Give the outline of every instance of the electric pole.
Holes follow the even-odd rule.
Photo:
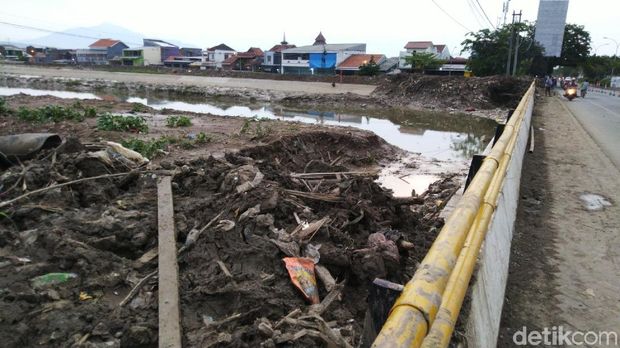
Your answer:
[[[516,37],[515,50],[513,62],[513,67],[512,76],[516,75],[518,64],[518,56],[520,36],[520,32],[518,30],[516,34]],[[518,19],[516,23],[521,23],[522,12],[520,9],[520,11],[517,15],[513,10],[513,25],[514,27],[515,19],[514,21],[515,16],[518,16]]]

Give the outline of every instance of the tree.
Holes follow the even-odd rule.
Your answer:
[[[541,74],[540,71],[546,69],[546,65],[542,56],[543,49],[534,39],[535,28],[533,24],[526,22],[522,22],[503,26],[494,30],[484,29],[477,32],[472,32],[467,34],[468,38],[462,43],[464,50],[470,52],[470,58],[468,62],[469,67],[475,75],[482,76],[504,74],[506,69],[510,38],[514,28],[515,38],[519,35],[518,46],[518,59],[517,74]],[[514,57],[514,48],[517,44],[515,39],[511,56],[511,61]]]
[[[371,56],[370,60],[366,63],[362,64],[359,68],[359,75],[370,76],[374,76],[379,74],[380,70],[380,68],[378,64],[374,61],[374,57]]]
[[[441,66],[445,62],[442,60],[437,58],[435,54],[426,52],[418,53],[414,52],[412,55],[404,57],[407,64],[411,65],[412,71],[416,70],[424,72],[424,70],[429,69],[435,69]]]
[[[584,26],[575,24],[566,24],[565,27],[562,47],[561,56],[551,59],[550,62],[553,66],[565,66],[582,67],[588,59],[591,48],[591,40],[589,32],[585,30]]]

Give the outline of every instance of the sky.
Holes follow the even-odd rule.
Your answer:
[[[288,42],[299,46],[312,44],[319,31],[323,33],[328,43],[367,43],[367,53],[381,53],[396,57],[407,41],[432,41],[436,44],[446,44],[453,56],[458,56],[466,33],[492,26],[480,12],[473,11],[478,2],[494,26],[501,22],[502,4],[505,0],[414,0],[377,2],[338,0],[288,1],[214,1],[184,0],[177,7],[174,2],[157,0],[143,1],[111,0],[100,1],[68,0],[3,0],[0,9],[0,21],[33,26],[60,31],[72,28],[93,26],[103,23],[112,23],[151,37],[188,43],[204,48],[224,42],[239,51],[245,51],[251,46],[257,46],[265,50],[280,42],[285,31]],[[567,22],[584,25],[591,35],[593,51],[600,55],[613,55],[617,45],[603,37],[610,37],[620,43],[620,0],[570,0]],[[0,24],[0,41],[24,42],[47,34],[45,33]],[[522,10],[524,20],[535,21],[539,0],[510,0],[510,12]],[[444,9],[453,19],[440,10],[438,6]]]

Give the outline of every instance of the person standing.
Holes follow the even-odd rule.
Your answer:
[[[545,96],[552,96],[551,92],[551,88],[553,84],[553,83],[552,79],[548,76],[546,76],[545,81]]]

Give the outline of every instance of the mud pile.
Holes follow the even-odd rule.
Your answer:
[[[457,182],[450,177],[433,184],[424,195],[398,200],[374,182],[373,172],[367,169],[394,150],[375,135],[347,135],[322,131],[284,137],[265,145],[248,148],[221,158],[207,157],[186,162],[165,160],[148,168],[137,168],[119,157],[107,162],[92,154],[102,150],[100,145],[77,143],[46,152],[1,174],[0,203],[48,185],[87,177],[127,172],[131,173],[68,185],[31,196],[3,208],[0,229],[0,332],[5,338],[5,346],[33,346],[148,347],[158,345],[157,280],[153,277],[131,297],[126,296],[143,277],[157,269],[157,258],[152,254],[157,245],[157,176],[173,175],[174,215],[178,247],[182,248],[189,232],[216,218],[190,249],[179,254],[179,285],[184,346],[284,346],[357,345],[362,332],[368,285],[376,277],[402,283],[408,280],[444,222],[438,217],[441,205],[457,188]],[[309,257],[330,274],[334,282],[318,281],[320,305],[310,305],[292,284],[282,259],[286,257]],[[69,274],[62,279],[48,274]]]
[[[477,108],[486,109],[498,107],[505,107],[514,108],[529,86],[532,81],[527,79],[502,76],[478,77],[467,78],[446,76],[435,76],[415,74],[401,74],[391,76],[380,84],[373,94],[377,97],[391,99],[399,103],[423,102],[427,104],[460,109],[467,108]]]

